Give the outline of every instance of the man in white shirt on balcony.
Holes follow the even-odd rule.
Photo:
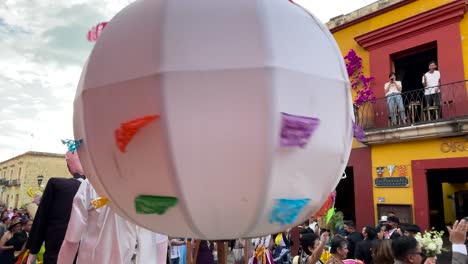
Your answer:
[[[441,77],[440,73],[437,69],[437,65],[436,62],[432,61],[429,64],[429,71],[423,75],[422,82],[425,88],[424,95],[425,93],[426,104],[428,107],[432,106],[436,106],[440,108],[440,93]],[[440,114],[440,109],[439,112]]]

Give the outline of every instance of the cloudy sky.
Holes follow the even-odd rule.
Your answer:
[[[0,0],[0,162],[30,150],[62,153],[66,150],[59,139],[73,139],[72,122],[72,103],[82,66],[93,46],[85,37],[88,30],[97,23],[110,20],[116,13],[133,0]],[[335,16],[350,12],[372,2],[372,0],[296,0],[310,10],[324,22]]]

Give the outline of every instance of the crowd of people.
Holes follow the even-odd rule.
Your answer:
[[[1,217],[0,222],[0,264],[6,264],[15,263],[15,260],[26,251],[26,245],[30,230],[33,222],[28,212],[24,208],[16,209],[5,209],[4,207],[0,207],[0,213]]]
[[[233,240],[228,243],[227,264],[245,264],[247,258],[249,264],[345,264],[353,263],[378,264],[432,264],[437,263],[437,257],[427,257],[415,237],[422,232],[421,228],[414,224],[406,224],[400,223],[399,218],[392,213],[390,215],[382,217],[377,226],[367,226],[358,231],[353,221],[345,221],[343,229],[335,231],[332,238],[329,231],[319,227],[316,220],[312,218],[301,226],[298,239],[300,246],[297,253],[292,250],[295,238],[291,236],[292,232],[286,232],[269,236],[262,242],[262,238],[251,240],[250,247],[247,251],[244,250],[245,240]],[[468,223],[464,220],[455,222],[454,227],[448,227],[449,240],[452,244],[452,264],[467,264],[466,234],[468,230]],[[217,255],[216,244],[208,241],[201,241],[199,248],[195,249],[196,243],[192,241],[193,247],[188,251],[196,262],[202,264],[212,264],[217,263]],[[170,241],[168,264],[187,264],[187,239],[174,239]],[[250,255],[245,258],[246,251]]]
[[[319,227],[316,220],[312,218],[300,227],[298,240],[300,245],[297,253],[292,250],[295,238],[291,236],[291,232],[284,232],[258,239],[251,240],[247,247],[246,240],[234,240],[227,242],[227,264],[245,264],[247,259],[249,264],[345,264],[349,263],[382,264],[431,264],[436,263],[437,258],[425,256],[416,238],[417,234],[422,232],[421,228],[414,224],[402,224],[392,212],[387,216],[383,216],[377,226],[367,226],[358,231],[353,221],[344,221],[344,229],[336,230],[331,238],[330,231]],[[0,208],[1,221],[0,226],[0,263],[4,264],[17,263],[18,257],[26,251],[26,245],[33,221],[25,209],[6,209]],[[197,263],[204,264],[216,264],[218,257],[217,243],[204,240],[194,240],[178,238],[170,238],[167,259],[167,264],[187,264],[187,255]],[[450,241],[452,245],[452,264],[467,263],[466,234],[468,230],[468,223],[464,220],[455,222],[452,228],[448,228]],[[245,255],[246,251],[248,255],[246,259]]]

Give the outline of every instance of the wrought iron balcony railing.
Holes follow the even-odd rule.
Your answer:
[[[441,85],[438,90],[440,92],[428,96],[428,89],[420,89],[402,93],[399,95],[394,95],[376,99],[375,102],[366,102],[355,108],[355,112],[356,122],[366,131],[379,130],[398,127],[417,125],[421,124],[445,121],[462,117],[468,117],[468,80],[456,82]],[[429,91],[435,91],[436,87],[431,87]]]

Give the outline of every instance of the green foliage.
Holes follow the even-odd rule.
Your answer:
[[[335,212],[331,218],[329,224],[331,232],[334,233],[338,230],[343,228],[344,226],[344,216],[342,212],[340,211],[335,211]]]

